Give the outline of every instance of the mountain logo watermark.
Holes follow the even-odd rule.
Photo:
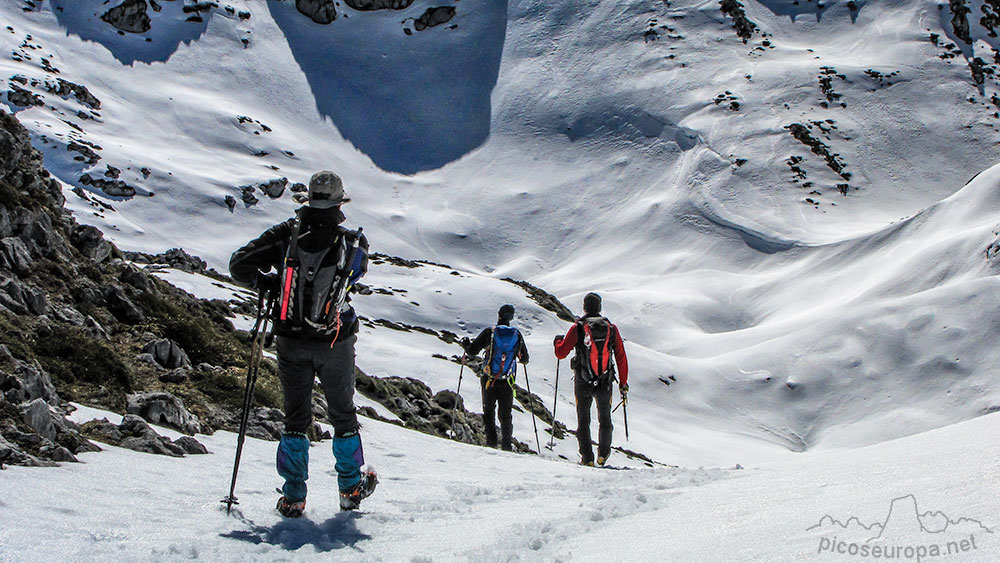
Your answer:
[[[817,554],[842,558],[879,559],[923,562],[940,557],[952,557],[977,551],[995,549],[995,546],[985,547],[990,542],[993,531],[978,520],[965,517],[953,518],[940,511],[920,511],[914,494],[892,499],[887,516],[882,522],[866,524],[856,517],[851,515],[845,522],[828,515],[823,516],[818,523],[808,528],[807,531],[822,531],[817,548]]]

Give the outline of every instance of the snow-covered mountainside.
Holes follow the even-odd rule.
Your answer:
[[[995,2],[979,0],[810,1],[514,0],[414,0],[401,9],[357,10],[354,1],[308,18],[289,0],[124,2],[133,12],[107,15],[116,5],[96,0],[28,0],[4,4],[5,102],[31,132],[80,221],[98,226],[123,249],[154,252],[179,246],[223,270],[233,249],[294,211],[293,186],[324,167],[341,173],[353,202],[346,208],[350,225],[364,225],[376,252],[432,262],[413,269],[386,262],[372,269],[367,282],[382,290],[355,300],[363,316],[470,336],[492,321],[500,303],[513,302],[535,358],[529,367],[534,392],[550,401],[556,364],[547,347],[566,324],[504,278],[525,280],[556,295],[578,313],[584,292],[597,290],[626,339],[632,367],[629,447],[662,462],[727,464],[812,449],[861,446],[965,420],[1000,408],[1000,393],[992,380],[1000,361],[995,346],[997,205],[1000,194],[1000,143]],[[457,366],[439,358],[457,351],[429,333],[401,331],[372,322],[359,342],[359,366],[373,374],[417,376],[437,391],[457,384]],[[570,385],[561,385],[557,416],[570,422],[573,402]],[[531,418],[519,412],[515,435],[528,442]],[[471,385],[462,394],[473,409],[478,395]],[[75,186],[90,192],[89,202],[68,191]]]

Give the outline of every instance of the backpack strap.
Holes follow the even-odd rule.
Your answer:
[[[282,322],[288,320],[288,311],[291,299],[292,287],[296,269],[298,265],[298,240],[301,227],[301,217],[299,212],[297,212],[292,224],[290,241],[286,253],[283,265],[281,295],[281,303],[279,313],[279,318]]]

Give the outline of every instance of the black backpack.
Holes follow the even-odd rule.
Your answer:
[[[353,274],[349,269],[355,255],[361,235],[340,228],[332,244],[317,252],[308,252],[299,248],[301,218],[297,217],[294,221],[281,275],[280,297],[276,304],[275,324],[288,332],[305,332],[336,337],[340,329],[340,312],[344,305],[347,291],[347,282]]]
[[[613,341],[615,328],[606,317],[588,317],[579,319],[577,323],[578,336],[574,361],[574,368],[579,377],[585,382],[595,387],[606,386],[615,376],[615,370],[612,357],[613,351]]]

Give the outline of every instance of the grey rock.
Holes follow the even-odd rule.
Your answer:
[[[22,240],[18,238],[9,236],[0,240],[0,267],[8,269],[18,274],[26,274],[34,262],[26,246]]]
[[[0,204],[0,238],[5,238],[13,234],[13,225],[10,214],[5,205]],[[5,131],[0,130],[0,140],[2,140],[2,135]]]
[[[195,455],[208,454],[209,452],[206,447],[194,438],[187,436],[176,439],[173,443],[182,449],[186,453]]]
[[[296,0],[295,4],[298,11],[307,16],[316,23],[324,25],[331,23],[336,19],[337,14],[334,0]]]
[[[14,170],[24,154],[24,150],[27,145],[24,141],[17,138],[14,133],[0,128],[0,177],[5,177]]]
[[[307,186],[303,183],[297,182],[292,184],[290,188],[289,188],[291,192],[296,193],[303,193],[308,191]]]
[[[111,244],[105,240],[102,232],[95,227],[87,225],[81,225],[73,229],[70,237],[73,244],[82,254],[97,263],[103,262],[111,253],[113,248]]]
[[[279,440],[284,430],[284,415],[281,410],[264,407],[258,407],[252,411],[248,421],[248,425],[247,434],[252,437],[265,440]]]
[[[414,22],[414,29],[417,31],[422,31],[428,28],[443,24],[451,20],[454,16],[456,12],[456,8],[449,6],[435,7],[429,8],[418,18]]]
[[[19,362],[12,376],[17,379],[24,394],[22,401],[42,400],[52,405],[58,405],[60,401],[55,388],[49,376],[40,365],[36,363]]]
[[[109,340],[109,335],[102,325],[91,316],[87,316],[84,322],[85,333],[92,338],[99,340]]]
[[[148,291],[152,289],[153,283],[148,274],[141,268],[131,265],[127,265],[122,268],[120,279],[123,282],[142,291]]]
[[[256,205],[259,201],[257,197],[253,193],[255,188],[251,187],[247,187],[242,189],[242,200],[245,204],[249,206]]]
[[[10,83],[10,90],[7,91],[7,98],[10,103],[19,107],[44,106],[44,100],[38,95],[28,90]]]
[[[40,454],[57,462],[77,462],[79,461],[70,450],[62,446],[54,446],[52,447],[45,447],[40,450]]]
[[[226,195],[224,201],[231,212],[234,211],[237,201],[235,197],[231,195]]]
[[[119,320],[127,324],[139,324],[145,320],[145,315],[139,307],[134,304],[120,287],[112,286],[105,294],[105,298],[108,308],[115,316]]]
[[[73,307],[68,305],[53,308],[53,315],[56,320],[76,326],[83,326],[86,320],[85,316]]]
[[[102,190],[106,195],[114,197],[132,197],[136,195],[137,191],[134,187],[121,180],[114,179],[108,180],[101,178],[94,178],[88,174],[84,174],[79,178],[79,182],[84,185],[94,187]]]
[[[146,0],[126,0],[103,15],[101,19],[118,29],[122,31],[133,33],[145,33],[151,29],[151,22],[150,18],[147,14],[147,5]]]
[[[126,409],[128,413],[137,415],[155,424],[160,424],[180,431],[190,435],[197,433],[200,429],[199,419],[186,410],[182,400],[169,393],[164,392],[134,393],[126,397]]]
[[[187,353],[174,341],[169,339],[162,339],[149,342],[143,347],[142,351],[152,355],[157,364],[167,369],[172,369],[185,367],[190,369],[191,363]]]
[[[50,441],[55,440],[57,434],[55,426],[53,422],[53,414],[49,405],[43,399],[39,398],[18,406],[23,421],[39,435]]]
[[[279,198],[284,192],[288,184],[288,178],[279,178],[281,179],[276,179],[260,184],[259,189],[269,197],[273,199]]]
[[[48,303],[44,294],[40,289],[22,282],[16,278],[11,278],[0,275],[0,304],[15,313],[21,315],[30,313],[36,315],[45,315],[48,310]]]

